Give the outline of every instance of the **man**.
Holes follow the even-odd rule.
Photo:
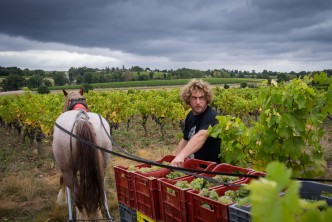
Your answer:
[[[175,152],[176,157],[174,159],[171,164],[177,167],[183,167],[184,159],[188,157],[198,159],[220,163],[220,158],[218,158],[220,151],[221,139],[209,137],[207,130],[210,124],[212,126],[218,123],[216,118],[217,112],[209,106],[209,105],[212,100],[212,90],[209,84],[200,80],[196,80],[194,79],[189,82],[181,91],[180,95],[183,102],[190,106],[192,110],[187,114],[185,121],[185,127],[183,133],[184,134]]]

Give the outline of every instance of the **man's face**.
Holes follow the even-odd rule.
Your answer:
[[[207,101],[203,92],[199,91],[195,92],[193,92],[190,97],[190,102],[189,104],[193,111],[194,115],[198,115],[204,112],[207,106]]]

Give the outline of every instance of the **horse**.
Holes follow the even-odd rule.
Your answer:
[[[110,127],[108,123],[104,118],[97,114],[89,111],[83,93],[84,91],[82,87],[79,92],[69,92],[62,90],[65,97],[64,111],[56,120],[54,128],[52,149],[57,164],[61,171],[60,182],[61,187],[57,199],[57,204],[64,206],[68,200],[69,215],[71,214],[70,197],[70,190],[73,195],[74,202],[76,207],[76,219],[81,220],[89,220],[102,219],[101,209],[103,204],[109,217],[105,187],[105,175],[106,169],[109,159],[109,153],[100,150],[93,146],[80,141],[80,138],[106,150],[112,150],[112,143],[110,139]],[[77,139],[67,133],[69,132],[77,136]]]

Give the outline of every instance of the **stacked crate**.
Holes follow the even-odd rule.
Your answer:
[[[170,180],[165,178],[158,179],[158,184],[160,196],[162,219],[164,221],[192,221],[188,219],[195,217],[193,210],[190,210],[189,198],[188,196],[192,189],[181,189],[175,186],[177,181],[185,181],[190,182],[196,178],[192,176],[182,178],[178,178],[174,180]],[[209,171],[215,172],[234,173],[248,174],[253,171],[251,170],[227,164],[219,164]],[[240,179],[232,183],[239,184],[249,181],[244,178],[240,178]],[[212,174],[204,174],[204,173],[200,175],[207,177],[212,177],[216,175]],[[217,187],[224,186],[222,185],[217,185]]]
[[[137,215],[140,214],[140,219],[143,215],[152,220],[160,220],[161,218],[160,201],[157,182],[158,178],[165,178],[166,175],[170,173],[170,170],[165,168],[146,173],[138,172],[139,171],[133,172],[128,171],[126,167],[119,166],[115,166],[114,169],[116,182],[117,196],[119,203],[123,204],[132,209],[137,211]],[[187,159],[184,164],[184,168],[190,169],[207,170],[212,170],[217,164],[213,162],[191,159]],[[161,160],[155,161],[160,163],[165,162],[170,162],[176,157],[171,155],[163,157]],[[141,164],[134,167],[138,168],[147,167],[152,167],[148,164]]]

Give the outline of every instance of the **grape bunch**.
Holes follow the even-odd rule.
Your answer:
[[[173,171],[166,175],[166,178],[171,179],[173,179],[185,176],[186,174],[181,172],[175,171]]]
[[[145,167],[139,168],[132,165],[129,165],[127,169],[127,171],[138,171],[144,173],[150,172],[161,169],[161,167],[157,166]]]
[[[218,194],[214,189],[210,190],[209,190],[205,188],[200,191],[199,194],[200,195],[211,198],[211,199],[216,200],[221,203],[224,204],[230,204],[236,202],[238,202],[249,195],[249,190],[247,189],[243,186],[242,186],[237,190],[229,190],[224,193],[224,195],[220,196]]]
[[[222,203],[227,204],[231,201],[232,202],[238,202],[242,199],[248,196],[250,191],[243,186],[242,186],[237,190],[230,190],[226,191],[224,195],[219,198],[218,201]]]
[[[239,177],[233,176],[219,175],[217,175],[212,178],[215,179],[219,181],[220,182],[226,183],[231,182],[238,180],[239,180]]]
[[[209,184],[202,178],[196,178],[189,183],[188,181],[177,181],[175,185],[175,186],[180,188],[181,189],[186,189],[190,188],[198,191],[203,189],[204,188],[209,188],[205,186]]]

